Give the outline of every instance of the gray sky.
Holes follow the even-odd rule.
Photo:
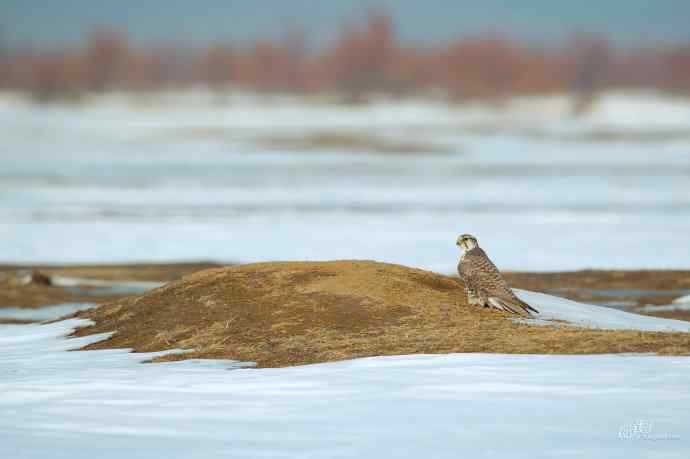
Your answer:
[[[86,0],[0,0],[0,38],[11,43],[57,46],[77,43],[96,27],[103,26],[124,32],[137,42],[180,42],[192,44],[203,44],[224,39],[247,40],[257,37],[280,36],[291,26],[302,26],[315,42],[332,39],[342,21],[360,19],[369,6],[385,5],[393,16],[402,40],[433,43],[459,36],[488,32],[504,32],[514,36],[547,43],[576,32],[605,33],[621,45],[655,42],[676,41],[690,42],[690,0],[587,0],[583,1],[539,0],[326,0],[189,0],[126,0],[108,1]]]

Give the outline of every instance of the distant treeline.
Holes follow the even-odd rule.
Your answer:
[[[604,88],[645,87],[678,92],[690,92],[690,43],[623,50],[615,48],[603,37],[581,36],[559,44],[528,45],[497,35],[461,39],[441,45],[423,47],[400,44],[389,14],[373,11],[359,24],[345,24],[336,39],[330,44],[313,49],[304,33],[297,31],[286,33],[282,40],[258,40],[250,44],[221,43],[203,49],[177,46],[133,46],[124,35],[108,31],[96,31],[82,46],[71,49],[46,50],[0,47],[0,88],[26,91],[39,100],[73,97],[89,92],[116,90],[148,90],[193,85],[204,85],[218,91],[239,87],[261,92],[334,93],[355,101],[372,92],[399,95],[428,92],[456,99],[477,98],[498,98],[518,94],[538,94],[556,92],[572,92],[586,100]]]

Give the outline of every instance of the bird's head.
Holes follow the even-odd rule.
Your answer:
[[[473,236],[469,234],[463,234],[458,237],[456,244],[464,251],[468,251],[478,246],[477,239]]]

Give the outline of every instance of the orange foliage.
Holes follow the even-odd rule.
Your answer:
[[[454,98],[501,97],[516,94],[571,91],[585,98],[600,90],[611,87],[644,86],[676,91],[690,91],[690,45],[638,50],[617,51],[602,37],[578,37],[564,44],[546,49],[521,45],[499,35],[459,39],[447,44],[423,48],[400,45],[390,15],[378,10],[369,12],[364,24],[345,24],[332,44],[309,51],[307,37],[299,30],[287,33],[281,40],[259,40],[249,45],[221,43],[202,49],[160,49],[132,46],[123,35],[108,31],[97,31],[80,48],[68,50],[36,51],[28,49],[0,49],[0,87],[26,91],[43,100],[89,92],[97,92],[117,89],[140,90],[201,83],[217,91],[234,86],[261,92],[332,92],[356,100],[370,93],[406,94],[418,91],[439,90]]]

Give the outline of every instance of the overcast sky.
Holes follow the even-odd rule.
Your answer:
[[[291,27],[302,26],[315,41],[332,39],[339,25],[345,21],[361,18],[369,6],[385,5],[393,16],[402,40],[433,43],[459,36],[488,32],[501,32],[530,40],[548,42],[579,32],[605,33],[620,44],[635,44],[665,41],[690,41],[690,0],[456,0],[244,0],[125,0],[109,1],[87,0],[0,0],[0,37],[7,42],[37,45],[67,45],[79,42],[95,28],[100,26],[125,32],[134,40],[140,42],[183,42],[191,44],[203,44],[224,39],[241,40],[270,36],[278,37]]]

